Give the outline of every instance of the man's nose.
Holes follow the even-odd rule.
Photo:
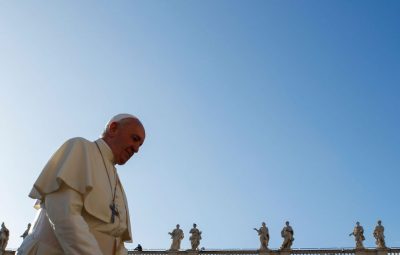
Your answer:
[[[135,145],[131,146],[132,151],[135,153],[137,153],[139,150],[139,146],[138,145]]]

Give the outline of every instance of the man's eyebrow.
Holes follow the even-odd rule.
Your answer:
[[[130,137],[135,138],[139,138],[139,140],[143,140],[143,137],[137,134],[134,134]]]

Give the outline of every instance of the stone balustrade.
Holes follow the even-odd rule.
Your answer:
[[[315,249],[290,249],[293,242],[293,229],[286,220],[286,226],[282,229],[281,234],[284,240],[280,249],[268,249],[269,233],[265,223],[263,221],[261,229],[254,228],[257,232],[260,238],[261,247],[257,250],[212,250],[198,249],[200,242],[202,232],[196,228],[198,227],[194,222],[193,227],[190,231],[190,237],[192,249],[184,250],[180,249],[180,245],[181,241],[184,237],[183,231],[178,223],[174,230],[170,232],[172,243],[171,248],[167,250],[142,250],[142,246],[138,245],[137,249],[129,251],[128,254],[135,255],[400,255],[400,248],[392,248],[386,247],[385,243],[384,228],[379,220],[373,234],[376,240],[377,248],[364,248],[363,241],[365,240],[363,227],[357,221],[352,233],[348,236],[354,236],[356,244],[355,248]],[[5,249],[8,240],[9,232],[3,222],[1,232],[6,233],[5,244],[0,251],[0,255],[14,255],[15,251]]]
[[[275,250],[273,249],[265,251],[255,250],[205,250],[199,251],[187,250],[173,251],[153,250],[133,251],[129,251],[129,255],[400,255],[400,248],[393,248],[379,249],[375,248],[357,249],[352,249],[346,248],[340,249],[334,248],[336,249],[299,249],[281,250],[279,249]]]
[[[173,251],[173,252],[165,250],[152,250],[134,251],[132,250],[127,253],[130,255],[400,255],[400,248],[396,248],[376,249],[377,248],[355,249],[344,248],[342,249],[338,248],[332,249],[293,249],[287,250],[273,249],[265,251],[253,250],[207,250],[199,251],[187,250]],[[14,255],[15,251],[8,250],[3,255]]]

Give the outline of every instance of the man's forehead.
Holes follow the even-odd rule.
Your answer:
[[[140,122],[138,118],[135,116],[130,114],[124,113],[120,114],[118,114],[114,116],[106,123],[106,127],[108,127],[111,123],[116,122],[120,122],[121,120],[128,119],[134,119]]]
[[[128,128],[129,130],[129,132],[131,132],[137,135],[140,135],[143,140],[145,137],[145,131],[144,127],[141,122],[137,119],[126,119],[127,123],[121,128]]]

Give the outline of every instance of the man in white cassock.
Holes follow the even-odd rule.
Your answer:
[[[131,158],[133,154],[138,152],[145,139],[145,130],[138,118],[129,114],[118,114],[109,121],[100,139],[93,142],[82,138],[73,138],[64,143],[54,154],[50,159],[34,184],[29,196],[37,200],[39,211],[30,233],[24,240],[17,252],[18,255],[113,255],[128,254],[123,243],[132,241],[127,200],[116,170],[115,165],[123,165]]]

